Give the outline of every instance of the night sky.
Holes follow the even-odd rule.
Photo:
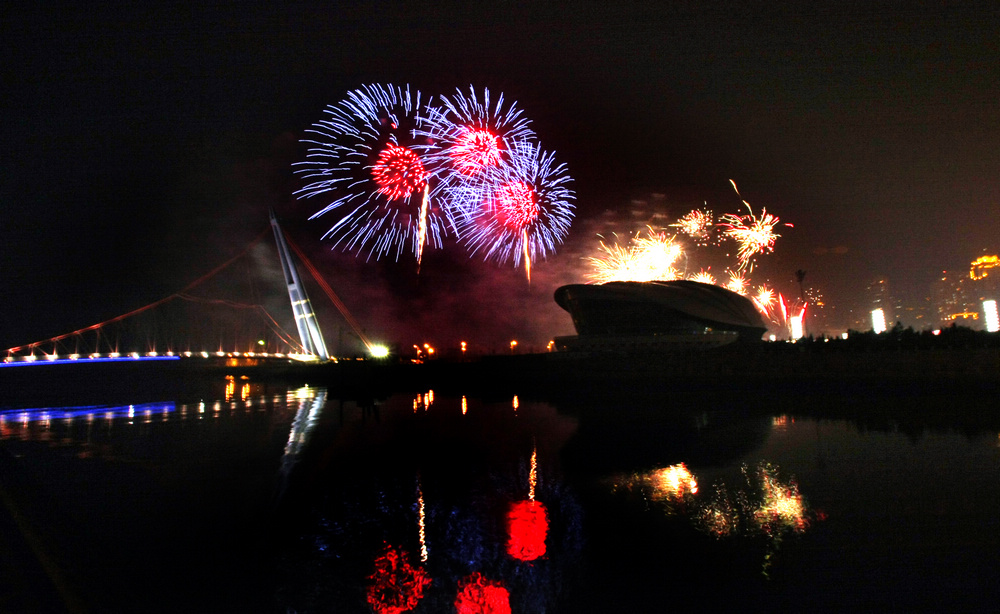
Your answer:
[[[115,316],[170,294],[238,252],[267,227],[267,207],[274,209],[371,336],[407,346],[424,340],[444,346],[469,337],[485,347],[502,347],[510,337],[537,344],[573,330],[569,318],[550,298],[557,285],[581,281],[599,232],[626,231],[638,220],[631,213],[663,209],[675,218],[704,203],[718,214],[741,211],[730,178],[750,204],[787,220],[773,254],[759,258],[753,278],[794,294],[794,270],[807,270],[807,282],[842,310],[859,306],[864,288],[877,274],[887,276],[896,292],[915,302],[943,269],[960,270],[982,253],[1000,251],[1000,48],[1000,10],[926,4],[831,3],[819,9],[764,12],[740,3],[658,2],[618,4],[584,1],[565,6],[543,2],[286,3],[264,10],[236,3],[185,8],[102,2],[85,8],[42,3],[35,9],[8,6],[0,12],[3,84],[0,153],[0,349],[36,341]],[[373,263],[334,251],[319,239],[332,220],[306,220],[324,201],[297,201],[291,193],[302,184],[289,167],[304,156],[302,133],[349,90],[374,82],[408,84],[426,94],[450,93],[474,83],[518,101],[543,145],[569,166],[577,196],[577,217],[565,247],[547,261],[536,263],[531,286],[513,266],[469,260],[458,246],[426,256],[418,276],[413,258]],[[325,297],[312,293],[327,330],[341,325]]]

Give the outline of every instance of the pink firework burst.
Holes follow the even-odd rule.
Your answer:
[[[498,224],[513,232],[521,232],[539,217],[539,208],[534,190],[525,181],[513,181],[499,186],[487,197],[486,204],[487,209],[493,213]]]
[[[460,172],[467,175],[472,175],[487,167],[498,166],[503,160],[503,145],[499,137],[488,129],[465,127],[456,138],[454,144],[449,151],[449,155],[455,168]]]

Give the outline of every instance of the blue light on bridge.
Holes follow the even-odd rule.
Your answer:
[[[130,355],[114,357],[97,357],[53,358],[43,355],[43,356],[8,358],[0,363],[0,367],[19,367],[35,365],[70,364],[86,364],[103,362],[172,361],[179,360],[180,356],[140,356]]]

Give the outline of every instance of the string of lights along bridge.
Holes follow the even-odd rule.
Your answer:
[[[288,332],[272,313],[272,309],[282,309],[280,299],[269,310],[265,305],[274,295],[255,278],[245,255],[269,233],[264,231],[240,253],[174,294],[108,320],[51,338],[8,349],[0,367],[93,362],[170,361],[186,358],[219,360],[262,359],[290,359],[302,361],[316,361],[330,358],[311,303],[291,255],[290,247],[298,254],[321,288],[340,311],[345,322],[372,356],[381,355],[380,348],[371,342],[339,298],[294,244],[288,241],[272,213],[271,224],[298,334]],[[233,274],[223,277],[223,270]]]

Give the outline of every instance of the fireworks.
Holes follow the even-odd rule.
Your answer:
[[[760,284],[753,291],[749,275],[753,269],[754,255],[773,251],[775,240],[780,236],[773,231],[780,220],[764,210],[758,218],[751,209],[748,215],[727,214],[720,217],[718,223],[713,222],[713,212],[706,208],[692,210],[672,223],[667,224],[666,228],[679,229],[678,234],[673,236],[648,226],[646,235],[635,236],[628,245],[607,242],[601,237],[597,254],[587,259],[592,267],[587,279],[594,283],[605,283],[613,281],[668,281],[685,278],[694,282],[722,286],[731,291],[749,298],[762,315],[777,324],[784,323],[786,316],[782,310],[781,323],[777,321],[777,309],[784,306],[775,291]],[[727,280],[719,280],[710,271],[711,267],[701,268],[696,274],[687,274],[691,258],[699,252],[695,249],[719,245],[714,227],[723,228],[722,237],[736,240],[739,246],[735,264],[725,269]],[[742,201],[749,210],[751,205]]]
[[[683,233],[687,235],[698,245],[704,246],[709,244],[712,240],[712,231],[714,224],[714,217],[711,210],[704,210],[696,209],[688,213],[670,226],[679,228]]]
[[[473,254],[480,253],[486,258],[501,262],[512,261],[516,267],[523,260],[527,269],[532,261],[548,256],[564,240],[572,220],[574,193],[567,186],[571,180],[564,165],[555,163],[554,154],[542,151],[536,146],[521,143],[507,163],[483,172],[484,181],[462,181],[446,186],[442,195],[452,204],[461,239]]]
[[[751,299],[757,307],[759,311],[765,315],[769,315],[771,311],[771,307],[776,303],[776,297],[774,291],[764,286],[759,286],[755,295]]]
[[[398,258],[407,247],[419,258],[427,241],[439,248],[451,222],[447,208],[428,206],[427,191],[431,170],[419,152],[426,140],[413,134],[422,100],[419,92],[411,93],[408,87],[375,84],[350,92],[345,99],[326,109],[327,117],[311,127],[306,161],[296,165],[296,172],[308,180],[308,184],[295,193],[301,198],[328,195],[332,200],[309,219],[329,214],[341,216],[323,236],[348,249],[357,249],[377,258],[392,252]]]
[[[466,181],[471,178],[484,179],[483,172],[488,169],[500,167],[511,160],[511,155],[521,143],[534,139],[534,134],[528,126],[529,122],[514,103],[506,105],[502,93],[491,102],[491,95],[488,89],[484,89],[481,96],[470,86],[468,96],[459,90],[452,96],[441,96],[441,107],[428,107],[420,119],[416,134],[425,137],[429,145],[424,148],[437,169],[445,186],[452,181]]]
[[[726,214],[721,217],[719,225],[725,229],[723,233],[725,237],[735,240],[739,246],[737,255],[740,271],[753,268],[753,258],[756,254],[773,251],[774,242],[779,236],[773,230],[780,219],[763,210],[759,218],[755,216],[749,204],[744,199],[743,203],[749,211],[749,215]],[[738,190],[734,181],[730,181],[739,196]]]
[[[727,214],[723,216],[720,225],[726,228],[723,235],[734,240],[739,244],[738,254],[739,268],[752,270],[753,264],[752,258],[758,253],[771,252],[775,241],[779,236],[773,230],[780,218],[767,213],[765,208],[760,218],[755,217],[751,209],[749,215],[741,216],[733,214]]]
[[[730,271],[730,278],[725,287],[729,290],[738,294],[745,295],[747,292],[748,283],[744,275],[739,272]]]
[[[666,281],[678,279],[682,276],[674,266],[684,253],[681,246],[674,242],[675,237],[656,232],[648,226],[648,235],[633,238],[630,247],[623,247],[617,244],[607,245],[602,240],[600,250],[605,255],[598,257],[593,257],[589,259],[594,268],[589,278],[598,283],[604,283],[612,281]]]
[[[482,253],[487,260],[523,262],[530,281],[531,261],[548,256],[564,240],[573,216],[571,182],[564,165],[555,163],[554,154],[542,151],[520,109],[485,89],[440,96],[438,105],[422,104],[419,91],[411,94],[408,87],[375,84],[350,92],[344,100],[326,109],[327,118],[311,127],[306,161],[296,165],[296,172],[308,180],[307,185],[295,193],[299,198],[329,195],[329,203],[309,219],[333,213],[340,216],[323,238],[333,238],[334,244],[379,258],[392,252],[397,259],[407,248],[415,254],[419,266],[425,246],[443,247],[443,238],[453,233],[474,253]]]
[[[698,273],[690,277],[690,281],[714,285],[716,282],[715,278],[708,271],[704,270],[700,270]]]

